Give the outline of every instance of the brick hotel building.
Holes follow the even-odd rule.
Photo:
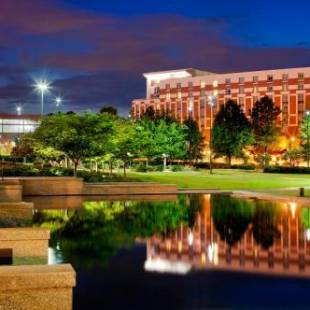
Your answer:
[[[237,101],[243,109],[247,116],[249,116],[254,103],[262,97],[266,95],[270,96],[274,102],[282,111],[279,117],[278,123],[282,130],[283,134],[292,137],[298,135],[298,128],[306,111],[310,108],[310,67],[304,67],[302,68],[296,68],[256,71],[219,74],[190,68],[186,69],[167,71],[148,73],[144,74],[146,81],[146,99],[133,99],[132,106],[132,113],[133,117],[138,118],[143,114],[147,107],[152,106],[155,110],[164,111],[170,111],[173,116],[182,122],[190,115],[197,121],[202,132],[208,141],[210,133],[210,125],[220,106],[230,99]],[[213,109],[208,104],[211,98],[214,103]]]

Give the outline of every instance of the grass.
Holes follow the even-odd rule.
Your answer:
[[[302,174],[286,174],[266,173],[251,171],[238,170],[216,169],[213,175],[210,175],[208,170],[173,172],[150,172],[144,173],[132,172],[128,173],[128,177],[144,181],[154,181],[169,184],[176,184],[181,189],[212,189],[235,190],[252,190],[273,193],[297,195],[297,189],[300,187],[310,187],[310,175]],[[309,190],[305,192],[310,196],[310,192]]]

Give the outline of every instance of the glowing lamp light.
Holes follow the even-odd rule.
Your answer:
[[[17,114],[17,115],[21,115],[22,109],[22,107],[21,106],[17,106],[16,110]]]
[[[187,238],[188,244],[190,247],[193,246],[194,240],[194,238],[192,230],[189,230]]]
[[[292,216],[293,220],[295,218],[297,205],[296,202],[291,202],[290,201],[289,206]]]

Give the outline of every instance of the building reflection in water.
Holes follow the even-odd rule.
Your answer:
[[[243,200],[217,196],[203,195],[200,202],[202,206],[201,210],[197,212],[192,226],[183,224],[176,230],[164,236],[154,236],[147,240],[147,257],[144,270],[156,272],[165,272],[185,274],[194,269],[211,269],[280,275],[299,276],[310,276],[310,208],[301,208],[295,202],[285,203],[274,203],[256,200]]]

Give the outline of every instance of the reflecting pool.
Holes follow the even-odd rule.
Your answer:
[[[202,309],[213,307],[310,307],[308,294],[310,290],[310,208],[298,206],[295,202],[281,203],[258,200],[246,200],[224,195],[180,195],[176,197],[165,197],[163,201],[114,200],[82,201],[73,208],[61,204],[61,200],[51,208],[41,201],[34,213],[32,225],[38,227],[45,227],[51,229],[51,236],[49,254],[49,263],[71,263],[77,272],[77,286],[74,291],[74,308],[79,309]]]

